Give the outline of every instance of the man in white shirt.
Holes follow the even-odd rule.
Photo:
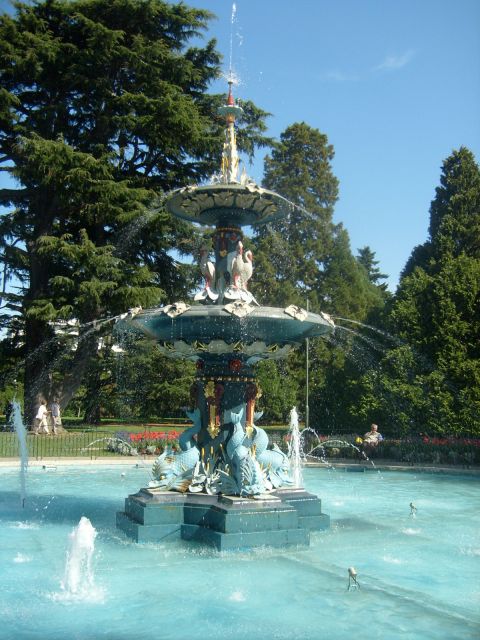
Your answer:
[[[383,439],[383,437],[378,431],[378,427],[376,424],[372,424],[369,432],[365,433],[363,441],[363,449],[365,453],[372,453],[373,451]]]
[[[37,435],[40,433],[44,433],[48,435],[49,433],[48,425],[47,420],[47,416],[48,412],[46,404],[48,403],[44,400],[40,403],[35,419],[34,434]]]

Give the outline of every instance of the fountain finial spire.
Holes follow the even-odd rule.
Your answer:
[[[243,109],[235,103],[232,90],[233,79],[229,78],[228,83],[229,87],[226,105],[219,107],[218,114],[225,116],[226,123],[225,142],[223,147],[221,171],[222,182],[226,184],[238,182],[238,178],[239,158],[237,150],[235,130],[235,119],[243,113]]]
[[[230,106],[235,106],[235,102],[233,96],[232,89],[233,83],[233,79],[230,78],[228,81],[229,88],[228,92],[227,105]]]

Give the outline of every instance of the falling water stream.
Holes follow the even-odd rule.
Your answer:
[[[301,436],[299,428],[299,419],[296,407],[293,407],[290,412],[289,438],[288,453],[292,474],[293,483],[295,487],[303,487],[302,466],[302,459]]]
[[[20,496],[22,507],[25,505],[26,493],[26,476],[28,465],[28,451],[26,439],[26,431],[21,412],[20,404],[15,399],[13,402],[13,425],[18,440],[20,453]]]
[[[236,9],[237,11],[236,3],[233,3],[232,6],[231,16],[230,39],[229,65],[229,76],[232,77],[233,73],[233,32],[236,15]]]

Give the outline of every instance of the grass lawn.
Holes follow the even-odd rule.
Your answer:
[[[163,440],[167,441],[178,436],[184,429],[189,427],[191,423],[182,420],[182,423],[167,422],[135,423],[112,420],[104,420],[101,425],[85,425],[79,420],[66,417],[63,422],[65,427],[61,434],[55,436],[49,435],[34,435],[29,431],[27,435],[27,442],[28,458],[37,459],[56,457],[80,457],[91,458],[120,455],[108,449],[109,441],[117,432],[136,434],[144,434],[145,440]],[[18,439],[15,433],[11,431],[0,431],[0,458],[19,457],[20,453]],[[288,427],[277,425],[261,427],[268,431],[285,432]],[[138,441],[134,440],[129,442],[134,447],[138,447]]]
[[[55,436],[47,435],[35,435],[28,433],[27,438],[27,445],[28,457],[32,459],[40,459],[46,457],[82,457],[89,458],[96,457],[113,456],[118,455],[107,449],[107,441],[113,434],[109,432],[66,432]],[[1,432],[0,437],[0,458],[19,457],[20,453],[19,444],[16,434],[11,432]]]

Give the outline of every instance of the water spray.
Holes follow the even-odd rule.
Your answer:
[[[66,556],[65,574],[62,586],[65,592],[71,596],[83,598],[88,596],[94,585],[93,563],[94,545],[97,532],[87,517],[82,516],[77,526],[69,535],[69,547]]]
[[[233,31],[236,15],[237,8],[235,3],[232,4],[231,20],[230,39],[229,72],[229,76],[231,79],[233,71],[232,67],[233,57]]]
[[[22,508],[25,508],[26,492],[26,475],[28,467],[28,449],[26,439],[26,430],[21,413],[21,408],[19,402],[13,399],[13,409],[12,416],[14,429],[18,440],[20,453],[20,497]]]
[[[301,464],[302,466],[302,451],[300,439],[299,420],[296,407],[293,407],[290,412],[289,440],[288,451],[288,456],[292,472],[293,483],[295,487],[301,487],[303,483]]]

